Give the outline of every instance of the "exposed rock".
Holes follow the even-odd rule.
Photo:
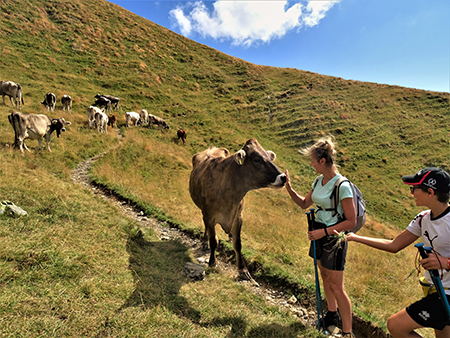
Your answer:
[[[5,200],[0,202],[0,214],[5,214],[12,217],[16,218],[22,216],[28,216],[28,213],[24,210],[13,203],[9,201]]]
[[[205,267],[202,265],[191,262],[187,262],[184,267],[183,270],[187,277],[192,279],[195,280],[203,280],[205,277]]]

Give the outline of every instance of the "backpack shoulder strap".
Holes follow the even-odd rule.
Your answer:
[[[317,177],[316,178],[314,182],[313,188],[314,190],[317,185],[321,177],[323,177],[323,175],[321,175]]]
[[[337,210],[339,203],[340,199],[339,198],[339,190],[342,183],[347,182],[345,181],[350,182],[347,178],[341,175],[335,182],[333,190],[331,196],[330,196],[332,208],[333,214],[332,212],[333,217],[338,213]]]

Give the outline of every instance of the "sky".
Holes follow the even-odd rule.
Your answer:
[[[173,0],[157,1],[141,0],[108,0],[117,5],[185,37],[230,55],[255,64],[286,68],[293,68],[346,79],[385,84],[442,92],[450,92],[450,0],[337,0],[329,1],[239,0],[181,1]]]

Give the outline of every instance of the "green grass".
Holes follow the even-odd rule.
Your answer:
[[[61,116],[73,123],[59,139],[52,135],[51,152],[37,150],[37,141],[26,141],[32,152],[22,156],[10,147],[14,136],[6,117],[13,109],[8,100],[0,108],[0,198],[10,200],[30,212],[29,218],[12,220],[2,216],[0,228],[2,307],[2,335],[17,332],[16,336],[68,336],[81,332],[87,336],[145,336],[157,332],[164,336],[176,336],[186,327],[192,328],[192,336],[256,336],[278,331],[280,337],[304,334],[293,319],[281,313],[274,315],[250,295],[249,314],[243,317],[238,312],[243,301],[235,295],[240,288],[217,273],[207,277],[207,295],[196,298],[200,288],[174,277],[171,269],[151,271],[152,261],[147,261],[146,255],[167,265],[181,264],[189,255],[179,243],[160,244],[147,232],[141,239],[137,228],[114,209],[70,182],[70,172],[80,162],[105,151],[106,155],[92,167],[92,178],[131,199],[150,214],[197,232],[202,232],[201,214],[189,198],[188,185],[192,155],[210,146],[225,147],[234,152],[240,149],[247,139],[254,137],[266,148],[276,152],[279,168],[290,170],[294,188],[305,195],[316,175],[298,150],[331,133],[337,138],[339,171],[358,185],[368,203],[369,221],[362,233],[382,237],[392,237],[404,228],[418,211],[400,177],[426,166],[438,166],[450,169],[448,118],[449,94],[334,78],[300,70],[258,66],[233,58],[180,36],[107,2],[80,0],[73,2],[29,0],[20,2],[5,1],[1,5],[0,80],[11,80],[22,84],[25,103],[22,112]],[[307,255],[308,244],[304,211],[295,206],[284,190],[262,190],[248,193],[244,209],[243,244],[247,259],[252,266],[264,266],[253,273],[274,280],[283,279],[309,287],[313,284],[312,261]],[[395,255],[385,254],[351,244],[347,267],[346,284],[356,312],[383,326],[390,315],[418,297],[420,289],[414,279],[404,280],[414,266],[414,249]],[[121,110],[115,112],[124,138],[119,141],[115,132],[102,135],[88,128],[86,110],[97,92],[122,97]],[[165,119],[172,129],[162,132],[145,128],[125,128],[125,111],[144,109]],[[44,110],[40,102],[49,90],[57,94],[57,110],[52,114]],[[140,286],[136,276],[149,282],[162,278],[169,281],[172,290]],[[64,94],[72,95],[74,115],[61,111],[59,99]],[[176,143],[176,130],[180,126],[188,132],[187,146]],[[222,284],[230,289],[230,303],[224,301]],[[220,319],[210,308],[222,303]],[[167,253],[159,255],[151,247],[163,250]],[[132,262],[137,257],[140,273]],[[121,308],[128,301],[135,305]]]

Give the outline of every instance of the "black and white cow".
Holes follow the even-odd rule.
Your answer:
[[[94,106],[96,106],[100,108],[104,107],[106,112],[112,113],[111,112],[111,101],[108,99],[102,96],[101,96],[99,97],[98,97],[93,105]]]
[[[72,105],[72,98],[68,95],[63,95],[61,98],[61,103],[64,111],[67,107],[68,112],[71,113]]]
[[[42,104],[49,110],[52,112],[54,112],[55,107],[56,103],[56,95],[50,92],[45,95],[44,100],[40,103]]]

